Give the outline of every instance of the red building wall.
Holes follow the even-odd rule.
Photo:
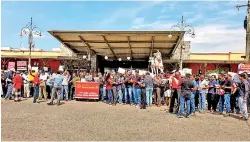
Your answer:
[[[208,63],[206,67],[205,68],[205,64],[203,63],[189,63],[187,64],[187,68],[188,68],[192,69],[192,73],[194,74],[198,74],[199,70],[200,69],[201,69],[203,74],[208,71],[211,70],[216,70],[216,65],[220,67],[220,68],[226,72],[230,71],[231,72],[238,72],[238,64],[220,64]]]

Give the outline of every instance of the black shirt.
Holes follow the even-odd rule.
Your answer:
[[[233,86],[233,82],[230,80],[225,80],[223,85],[226,87],[232,87]],[[225,90],[224,88],[225,93],[231,93],[232,89],[225,88]]]

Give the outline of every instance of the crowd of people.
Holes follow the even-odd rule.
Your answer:
[[[214,76],[210,76],[206,79],[204,75],[196,75],[186,74],[183,78],[179,72],[153,75],[148,72],[142,75],[137,70],[133,75],[131,71],[127,71],[124,73],[118,73],[92,74],[92,78],[97,78],[100,83],[100,100],[110,105],[122,104],[126,105],[127,104],[143,109],[150,107],[154,104],[159,107],[163,105],[169,107],[169,112],[177,114],[179,118],[188,117],[195,115],[197,111],[201,113],[210,112],[223,114],[224,116],[228,116],[232,113],[236,113],[240,115],[243,120],[247,120],[248,116],[249,106],[250,80],[247,73],[239,74],[239,79],[234,80],[230,74],[219,74],[218,77]],[[67,71],[54,73],[52,74],[42,71],[38,72],[33,71],[25,72],[14,71],[13,68],[6,73],[2,72],[2,78],[1,82],[2,88],[2,96],[6,100],[14,98],[14,101],[19,101],[23,98],[28,98],[33,96],[33,103],[37,103],[39,100],[43,99],[47,101],[48,105],[59,105],[61,100],[69,101],[74,99],[75,86],[77,81],[85,80],[86,81],[95,81],[85,79],[89,74],[85,72],[75,73],[71,73]]]

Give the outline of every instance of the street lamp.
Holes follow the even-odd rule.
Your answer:
[[[176,28],[180,30],[180,31],[184,31],[186,35],[187,34],[191,35],[192,38],[196,37],[195,36],[194,29],[191,25],[187,24],[185,20],[184,20],[182,15],[182,18],[180,22],[175,25],[171,27],[171,31],[169,35],[167,36],[170,38],[172,38],[172,34],[171,34],[174,30]],[[185,49],[183,48],[184,40],[184,36],[183,36],[181,44],[180,57],[180,61],[179,66],[181,71],[182,69],[182,63],[183,65],[182,61],[183,63],[182,54],[182,49]]]
[[[29,63],[28,68],[31,69],[31,48],[34,48],[35,44],[34,45],[33,37],[34,35],[38,36],[42,36],[41,31],[38,27],[35,26],[37,25],[33,25],[32,21],[32,17],[31,19],[31,23],[30,21],[26,26],[21,29],[21,33],[20,36],[22,37],[24,35],[28,35],[29,52]]]

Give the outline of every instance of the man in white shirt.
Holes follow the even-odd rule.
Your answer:
[[[25,97],[29,98],[30,96],[30,86],[29,81],[30,81],[27,75],[28,74],[26,71],[25,73],[21,73],[22,79],[23,77],[24,89],[24,96],[22,97],[27,98]]]
[[[70,75],[68,71],[65,71],[63,75],[62,89],[61,100],[63,100],[64,92],[65,94],[65,98],[67,102],[68,100],[68,86],[70,78]]]
[[[206,95],[208,91],[208,83],[205,79],[204,75],[201,75],[200,77],[199,86],[198,84],[199,96],[199,112],[204,113],[205,113],[206,109]]]
[[[40,75],[40,80],[41,80],[39,88],[39,100],[43,99],[42,98],[42,94],[43,95],[45,100],[47,100],[46,84],[46,82],[48,78],[48,74],[43,71],[42,72]]]

